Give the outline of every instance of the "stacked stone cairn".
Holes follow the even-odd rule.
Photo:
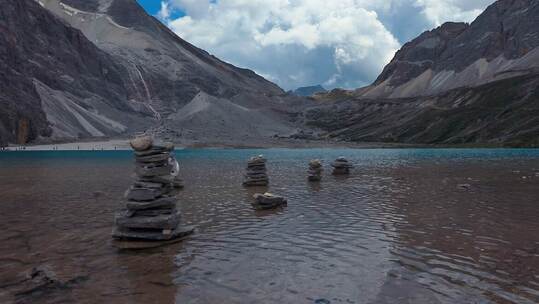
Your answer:
[[[350,174],[350,169],[353,168],[353,165],[349,163],[347,159],[343,157],[339,157],[330,165],[334,168],[332,174],[335,175],[346,175]]]
[[[308,180],[313,182],[320,181],[322,177],[322,172],[323,170],[322,165],[320,160],[316,159],[317,160],[311,160],[309,163],[308,176]]]
[[[285,198],[271,194],[272,193],[266,193],[262,194],[258,193],[253,196],[253,197],[255,201],[254,201],[252,205],[256,208],[254,209],[262,210],[266,210],[276,208],[282,206],[287,205],[287,201]]]
[[[174,149],[173,144],[169,143],[154,145],[153,140],[150,136],[141,136],[131,141],[131,146],[135,151],[136,167],[135,172],[137,177],[135,183],[125,192],[126,204],[126,209],[116,214],[115,222],[116,226],[113,232],[113,238],[119,241],[134,242],[138,241],[155,242],[167,242],[179,239],[193,232],[193,227],[180,226],[180,214],[176,208],[177,198],[176,199],[177,189],[183,187],[178,177],[179,166],[172,153]]]
[[[260,156],[250,158],[248,161],[246,172],[244,176],[244,180],[243,185],[246,186],[267,186],[269,183],[269,179],[267,175],[266,164],[266,159],[262,155],[258,155]]]

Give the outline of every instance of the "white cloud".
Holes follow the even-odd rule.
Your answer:
[[[169,4],[185,12],[187,16],[168,21],[169,27],[186,40],[236,65],[250,68],[263,75],[268,75],[280,85],[287,89],[303,85],[323,83],[335,81],[335,85],[344,85],[357,86],[365,84],[365,79],[372,78],[392,56],[399,46],[397,39],[390,33],[378,19],[377,13],[363,0],[324,1],[320,0],[220,0],[216,2],[193,0],[170,0]],[[350,84],[336,81],[334,79],[346,79]]]
[[[415,4],[423,9],[422,13],[433,25],[438,26],[448,21],[472,22],[486,7],[488,5],[494,2],[494,0],[417,0]]]
[[[472,6],[468,0],[246,0],[166,0],[158,16],[177,34],[188,41],[235,65],[252,69],[286,89],[307,85],[324,84],[331,88],[337,86],[351,88],[369,84],[389,61],[400,46],[398,39],[388,28],[398,29],[400,24],[391,24],[409,18],[421,25],[421,30],[426,30],[425,25],[435,26],[445,21],[471,21],[491,0],[476,0]],[[186,16],[170,20],[170,9],[180,9]],[[406,16],[399,15],[403,7],[414,8],[406,11]]]
[[[170,16],[170,6],[168,2],[161,2],[161,8],[157,14],[157,17],[162,20],[169,20]]]

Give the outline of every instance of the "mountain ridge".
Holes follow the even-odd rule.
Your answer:
[[[475,86],[498,80],[531,73],[539,69],[539,37],[536,29],[539,28],[539,2],[532,0],[499,0],[491,5],[470,24],[449,22],[437,28],[423,33],[403,46],[372,85],[356,90],[357,95],[368,98],[397,98],[433,95],[459,87]]]
[[[297,96],[309,97],[317,93],[323,93],[328,91],[320,84],[318,85],[309,86],[301,87],[297,88],[294,90],[289,91],[288,93]]]

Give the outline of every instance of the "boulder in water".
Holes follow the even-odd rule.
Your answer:
[[[262,194],[258,193],[253,196],[254,200],[253,206],[257,209],[265,210],[268,209],[272,209],[277,207],[282,206],[287,204],[287,200],[285,198],[271,194],[272,193],[266,193]]]

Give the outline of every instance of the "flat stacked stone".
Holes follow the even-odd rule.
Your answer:
[[[255,201],[252,203],[255,208],[261,210],[266,210],[276,208],[280,206],[282,206],[287,205],[287,201],[285,198],[268,193],[262,194],[258,193],[253,196],[253,197]]]
[[[177,198],[177,189],[183,187],[181,180],[177,177],[179,172],[179,166],[173,154],[174,146],[170,143],[155,145],[151,137],[145,136],[131,140],[131,145],[134,150],[136,167],[135,172],[137,177],[135,181],[125,193],[126,203],[125,210],[117,213],[115,219],[116,226],[113,232],[113,236],[116,240],[129,242],[144,241],[171,241],[185,236],[193,232],[193,227],[187,226],[181,226],[180,213],[176,208]],[[129,246],[121,245],[120,248],[129,248]]]
[[[320,160],[312,160],[309,162],[308,179],[310,181],[320,181],[322,177],[322,172],[323,170],[322,165]]]
[[[267,175],[266,164],[266,159],[261,155],[259,156],[250,158],[248,161],[246,172],[244,176],[244,180],[243,185],[248,186],[267,186],[269,183],[269,179]]]
[[[334,168],[332,174],[335,175],[346,175],[350,174],[350,169],[353,168],[353,165],[349,163],[347,159],[343,157],[339,157],[330,165]]]

